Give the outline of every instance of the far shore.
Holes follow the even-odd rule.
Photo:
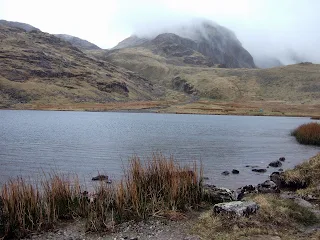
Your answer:
[[[313,104],[291,103],[280,101],[255,101],[233,102],[229,102],[201,100],[194,102],[164,101],[144,101],[97,103],[82,103],[60,104],[18,104],[8,107],[0,106],[0,110],[36,110],[59,111],[78,111],[101,112],[122,112],[145,113],[186,114],[209,115],[225,115],[248,116],[273,116],[296,117],[310,117],[314,119],[320,119],[320,104]]]

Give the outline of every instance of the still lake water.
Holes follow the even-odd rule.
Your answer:
[[[261,167],[266,167],[270,161],[277,160],[280,156],[285,156],[286,160],[282,168],[290,168],[316,154],[320,151],[319,147],[299,145],[289,132],[299,125],[312,121],[307,118],[231,116],[195,115],[184,115],[141,113],[91,112],[29,111],[22,111],[0,110],[0,185],[9,179],[19,176],[29,176],[33,178],[53,170],[65,173],[76,173],[84,181],[89,182],[92,176],[99,174],[106,174],[115,179],[119,179],[123,173],[123,166],[133,154],[138,154],[142,159],[146,159],[153,152],[160,151],[167,156],[173,155],[178,162],[187,163],[194,160],[202,162],[204,169],[204,175],[209,178],[209,183],[234,189],[245,184],[256,184],[265,180],[274,169],[269,168],[267,173],[263,174],[254,173],[245,165],[257,165]],[[239,169],[240,175],[221,176],[221,171]]]

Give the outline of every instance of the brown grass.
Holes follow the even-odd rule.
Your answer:
[[[259,204],[260,208],[257,214],[247,217],[240,217],[217,215],[213,215],[211,210],[203,214],[195,225],[192,231],[195,233],[200,235],[202,239],[244,239],[247,237],[260,235],[277,236],[286,239],[301,239],[297,233],[298,233],[297,229],[303,226],[309,226],[318,222],[317,217],[308,209],[302,207],[288,199],[282,199],[277,196],[269,194],[262,195],[260,194],[249,197]]]
[[[200,180],[202,171],[195,165],[183,167],[174,161],[173,157],[167,158],[160,154],[153,154],[151,158],[143,163],[136,155],[130,159],[128,168],[125,172],[125,176],[119,184],[111,185],[101,182],[92,194],[84,193],[77,177],[71,178],[56,174],[51,175],[40,181],[40,184],[35,185],[20,178],[14,181],[10,181],[3,186],[0,195],[0,199],[3,199],[4,233],[6,238],[21,238],[32,232],[52,228],[58,220],[72,219],[80,217],[85,218],[87,222],[86,226],[87,230],[95,231],[104,230],[112,230],[116,223],[132,219],[137,220],[146,219],[151,216],[170,216],[176,218],[184,216],[178,212],[197,207],[201,200],[202,185]]]
[[[3,211],[5,220],[4,225],[5,233],[6,237],[22,237],[33,231],[38,231],[44,229],[51,228],[58,219],[72,218],[76,213],[79,208],[81,200],[80,197],[80,188],[76,177],[73,185],[68,179],[61,176],[54,175],[49,178],[41,181],[41,186],[28,183],[24,180],[19,178],[14,181],[10,181],[2,187],[1,196],[0,196],[3,201]]]
[[[315,122],[311,122],[313,123],[304,124],[300,126],[292,132],[292,135],[296,137],[297,141],[302,144],[312,145],[316,145],[320,146],[320,123]]]
[[[316,197],[320,198],[320,190],[319,186],[320,182],[320,152],[319,154],[313,157],[307,161],[299,165],[298,165],[293,169],[285,171],[283,175],[283,178],[287,184],[292,184],[299,186],[304,186],[304,189],[301,189],[297,191],[302,195],[308,195],[310,194]]]

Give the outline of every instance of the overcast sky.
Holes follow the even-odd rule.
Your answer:
[[[195,1],[179,0],[164,0],[160,1],[144,0],[92,0],[88,1],[76,0],[0,0],[0,19],[23,22],[30,24],[46,32],[70,34],[87,40],[94,43],[103,48],[110,48],[133,33],[141,31],[152,31],[160,27],[165,27],[194,18],[202,18],[211,20],[234,31],[245,48],[254,55],[276,55],[293,48],[299,55],[305,55],[311,61],[320,62],[320,0],[199,0]]]

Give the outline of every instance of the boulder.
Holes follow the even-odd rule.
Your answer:
[[[92,181],[103,181],[108,180],[108,176],[104,175],[97,175],[97,176],[92,178]]]
[[[231,201],[235,201],[236,199],[236,195],[232,190],[225,188],[220,188],[213,185],[206,184],[203,188],[203,194],[204,200],[205,200],[211,203],[218,203]]]
[[[232,174],[239,174],[239,170],[233,169],[232,172]]]
[[[282,180],[280,172],[273,172],[269,177],[271,181],[272,181],[279,187],[281,187],[282,183]]]
[[[232,202],[215,204],[213,208],[213,213],[216,214],[224,214],[231,215],[244,216],[248,216],[252,214],[256,213],[259,208],[259,205],[256,203],[252,201],[234,201]]]
[[[268,164],[270,165],[268,166],[275,167],[277,168],[282,166],[282,162],[278,160],[276,161],[274,161]]]
[[[283,161],[281,162],[285,161],[285,157],[281,157],[280,156],[279,161]]]
[[[252,185],[248,185],[244,186],[240,188],[239,188],[235,191],[236,195],[236,200],[242,200],[243,197],[247,194],[251,193],[255,193],[257,191],[256,187],[255,187]]]
[[[280,191],[277,185],[277,184],[270,180],[266,180],[265,182],[257,185],[257,189],[259,193],[279,193]]]
[[[221,174],[226,176],[230,174],[230,172],[229,171],[225,171],[221,173]]]
[[[264,173],[268,170],[264,169],[255,168],[251,170],[253,171],[254,172]]]

